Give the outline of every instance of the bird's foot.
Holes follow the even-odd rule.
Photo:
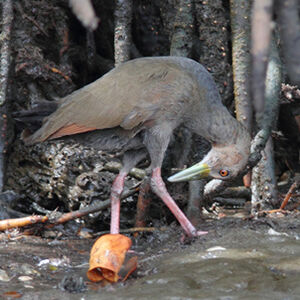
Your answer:
[[[208,231],[197,231],[197,237],[200,236],[208,234]]]
[[[185,233],[182,234],[180,240],[181,243],[184,244],[189,244],[194,241],[197,237],[208,234],[208,232],[206,231],[197,231],[192,235],[194,236],[189,236]]]

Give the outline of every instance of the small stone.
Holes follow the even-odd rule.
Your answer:
[[[34,289],[34,286],[30,285],[24,285],[25,288]]]
[[[268,231],[268,234],[274,236],[289,236],[287,235],[289,234],[280,232],[273,230],[275,229],[270,228]]]
[[[226,248],[219,246],[216,246],[206,249],[207,252],[220,251],[225,251],[226,249]]]
[[[19,278],[18,276],[18,280],[23,282],[32,280],[32,277],[28,276],[20,276]]]
[[[0,281],[2,281],[6,282],[10,281],[10,279],[8,275],[5,270],[0,269]]]
[[[25,263],[23,264],[18,268],[20,268],[20,272],[19,273],[26,275],[38,275],[39,277],[40,273],[34,269],[32,265]]]
[[[293,97],[291,92],[287,92],[285,95],[287,99],[291,100]]]

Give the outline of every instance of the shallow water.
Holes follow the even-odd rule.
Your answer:
[[[128,299],[227,299],[300,299],[300,243],[298,236],[272,235],[269,231],[259,232],[248,230],[243,231],[243,235],[238,229],[230,232],[227,236],[220,239],[217,243],[209,242],[210,246],[206,250],[196,251],[196,246],[176,254],[171,254],[158,263],[157,273],[136,281],[133,286],[123,288],[115,293],[115,299],[121,297]]]

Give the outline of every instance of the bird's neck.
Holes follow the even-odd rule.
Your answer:
[[[208,108],[211,111],[206,114],[210,117],[205,122],[201,122],[202,129],[198,129],[202,131],[202,136],[216,146],[229,145],[237,145],[246,146],[250,145],[250,137],[248,132],[244,126],[235,119],[223,105],[213,105]]]

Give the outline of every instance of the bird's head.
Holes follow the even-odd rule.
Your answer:
[[[181,171],[168,178],[168,181],[172,182],[189,181],[194,180],[198,180],[209,176],[218,179],[227,180],[236,176],[244,169],[247,163],[250,152],[250,144],[242,147],[235,145],[227,145],[223,146],[219,145],[213,147],[203,159],[202,161],[198,163],[191,167]]]

